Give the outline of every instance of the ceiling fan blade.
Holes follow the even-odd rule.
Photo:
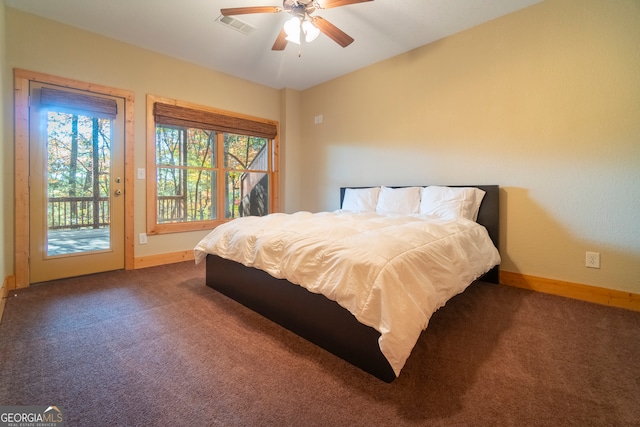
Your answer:
[[[284,50],[288,42],[286,38],[288,36],[283,28],[278,35],[274,44],[272,48],[272,50]]]
[[[316,17],[312,17],[313,23],[319,30],[337,43],[344,48],[352,43],[355,40],[337,27],[326,20],[318,16],[314,16]]]
[[[221,14],[224,16],[240,15],[245,14],[268,13],[277,13],[283,10],[281,7],[273,6],[258,6],[256,7],[249,7],[227,8],[221,9]]]
[[[323,1],[319,1],[320,7],[320,8],[325,9],[349,5],[353,4],[367,2],[372,1],[374,0],[321,0]]]

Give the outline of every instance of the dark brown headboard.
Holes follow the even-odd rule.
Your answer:
[[[486,192],[478,213],[477,223],[484,226],[487,230],[490,237],[496,248],[500,251],[499,242],[499,185],[456,185],[450,187],[473,187],[481,189]],[[499,284],[499,266],[496,266],[481,278],[484,281]],[[346,188],[370,188],[368,187],[340,187],[340,206],[342,207]],[[399,187],[391,187],[394,188],[401,188]]]

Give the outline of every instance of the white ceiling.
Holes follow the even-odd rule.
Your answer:
[[[316,11],[314,15],[324,17],[356,40],[344,49],[323,34],[314,41],[304,46],[300,57],[298,46],[290,42],[284,51],[272,51],[271,48],[285,20],[290,16],[286,13],[241,15],[235,17],[257,28],[248,36],[217,22],[221,8],[251,6],[283,6],[280,0],[4,0],[7,6],[25,11],[134,45],[278,89],[285,87],[302,90],[480,24],[531,5],[542,0],[379,0]]]

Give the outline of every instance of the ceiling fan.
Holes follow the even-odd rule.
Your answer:
[[[350,45],[354,39],[334,25],[320,16],[311,16],[316,11],[370,1],[374,0],[283,0],[283,6],[265,6],[226,8],[221,9],[221,15],[228,16],[247,14],[288,12],[293,17],[287,21],[277,37],[271,50],[283,50],[289,41],[299,44],[313,41],[321,32],[343,47]]]

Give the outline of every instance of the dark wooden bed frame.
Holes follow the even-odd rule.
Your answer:
[[[206,285],[237,301],[260,314],[384,381],[391,382],[397,377],[378,346],[379,332],[358,322],[354,316],[335,302],[320,294],[316,294],[282,279],[277,279],[263,271],[212,255],[206,257]],[[499,249],[499,189],[497,185],[482,186],[474,185],[486,192],[478,216],[477,222],[486,228],[495,246]],[[499,284],[499,268],[497,265],[479,280]],[[345,188],[341,188],[340,207],[344,198]]]

